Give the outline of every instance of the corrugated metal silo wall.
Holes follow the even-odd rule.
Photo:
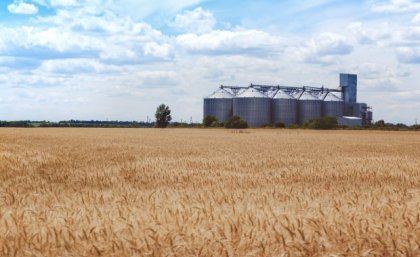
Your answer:
[[[273,123],[277,123],[279,122],[283,123],[287,126],[291,125],[292,124],[297,124],[297,115],[298,101],[295,99],[273,99],[272,102],[272,119]]]
[[[298,120],[301,125],[306,121],[307,121],[320,118],[322,115],[322,101],[320,100],[299,100],[298,103]]]
[[[205,98],[204,101],[204,117],[211,115],[211,116],[215,116],[219,121],[220,122],[224,122],[229,119],[232,115],[233,111],[233,99],[231,98],[225,98],[221,99],[213,98]]]
[[[249,127],[259,127],[265,124],[271,123],[271,98],[233,98],[233,115],[239,116],[243,120],[247,121]]]
[[[322,114],[325,118],[327,116],[330,117],[336,117],[336,118],[344,116],[344,102],[338,101],[324,101],[322,104],[322,110],[323,110]]]

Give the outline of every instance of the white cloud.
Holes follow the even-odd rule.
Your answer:
[[[371,8],[373,12],[380,12],[395,13],[412,12],[420,10],[420,4],[418,1],[412,0],[391,0],[383,4],[383,0],[373,4]]]
[[[67,74],[96,73],[102,73],[106,72],[107,73],[114,72],[120,70],[116,66],[108,65],[103,64],[97,60],[84,58],[74,58],[70,59],[65,59],[47,60],[42,62],[40,66],[35,72],[48,73]]]
[[[34,2],[40,5],[55,8],[69,8],[85,6],[91,6],[95,5],[99,7],[100,8],[107,1],[101,0],[31,0]]]
[[[185,8],[196,5],[204,1],[205,0],[162,0],[158,1],[142,0],[112,0],[107,4],[110,9],[114,10],[118,13],[122,14],[129,15],[134,19],[138,19],[146,17],[158,12],[162,16],[169,15],[170,17],[174,14]]]
[[[354,48],[349,42],[347,38],[341,35],[333,33],[323,33],[318,36],[310,40],[299,47],[291,47],[291,54],[293,59],[293,55],[299,60],[310,63],[317,63],[322,64],[329,65],[336,62],[340,56],[348,55],[353,52]]]
[[[50,3],[52,7],[71,7],[79,5],[81,1],[75,0],[51,0]]]
[[[171,25],[178,30],[183,31],[200,34],[205,33],[212,31],[216,23],[216,21],[212,13],[204,10],[200,7],[199,7],[191,11],[187,10],[180,14],[177,14],[174,21]]]
[[[154,58],[167,60],[171,57],[170,52],[169,39],[159,31],[152,28],[149,24],[141,22],[134,22],[131,18],[121,17],[108,10],[102,11],[88,6],[71,10],[58,10],[55,15],[44,17],[39,17],[33,20],[31,26],[19,26],[12,28],[0,26],[0,34],[4,36],[0,37],[0,54],[6,52],[21,56],[29,55],[33,58],[78,58],[87,56],[113,62],[124,63],[134,63],[148,60]]]
[[[12,4],[8,5],[8,9],[10,13],[17,14],[24,14],[29,15],[36,14],[38,13],[38,9],[35,5],[26,3],[22,1],[17,1],[15,0]]]
[[[420,13],[418,13],[412,20],[413,23],[420,23]]]
[[[164,59],[168,59],[170,54],[171,48],[172,47],[168,44],[164,44],[160,45],[154,42],[148,42],[150,43],[146,43],[144,47],[144,55],[147,56],[152,56]]]
[[[253,30],[239,29],[234,31],[220,30],[216,30],[205,34],[199,35],[191,33],[177,36],[176,41],[178,45],[192,52],[207,52],[212,51],[212,52],[228,54],[231,53],[253,54],[253,50],[264,50],[268,53],[272,51],[277,51],[277,49],[281,47],[282,41],[280,37],[271,35],[265,31]],[[242,50],[248,50],[245,52]]]
[[[375,25],[374,28],[368,28],[361,22],[354,22],[349,25],[348,26],[349,30],[356,36],[357,40],[360,44],[380,44],[384,41],[391,38],[392,34],[390,26],[388,23],[383,23]]]
[[[31,0],[36,3],[48,7],[63,9],[69,9],[93,7],[100,11],[103,10],[111,10],[116,13],[123,16],[130,17],[135,20],[140,20],[158,12],[161,17],[173,17],[173,15],[185,8],[197,5],[205,0],[162,0],[158,1],[142,0]]]
[[[397,56],[400,61],[404,63],[407,63],[420,64],[420,48],[416,47],[401,47],[397,49]]]

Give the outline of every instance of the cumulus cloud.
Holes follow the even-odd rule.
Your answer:
[[[144,47],[144,55],[147,56],[152,56],[164,59],[168,59],[170,55],[171,47],[169,44],[163,44],[161,45],[154,42],[148,42],[150,43],[146,43]]]
[[[352,68],[353,71],[358,74],[359,78],[359,83],[362,87],[358,88],[364,92],[391,91],[397,91],[406,90],[403,80],[410,76],[411,76],[411,71],[406,65],[396,64],[391,65],[387,63],[373,62],[364,62],[362,63],[354,64]]]
[[[206,33],[212,31],[216,23],[216,21],[212,13],[204,10],[200,7],[199,7],[191,11],[187,10],[180,14],[177,14],[174,21],[171,26],[181,31],[201,34]]]
[[[0,32],[2,36],[0,40],[0,53],[7,53],[19,56],[27,56],[33,58],[98,58],[102,60],[121,63],[133,63],[140,62],[145,56],[149,60],[153,58],[166,60],[170,58],[170,48],[168,44],[169,39],[159,31],[152,28],[149,24],[142,22],[136,22],[126,17],[121,17],[110,11],[103,11],[87,7],[70,10],[58,10],[55,15],[44,17],[39,17],[33,20],[31,25],[19,26],[13,28],[0,26]]]
[[[354,48],[353,47],[344,36],[338,34],[332,33],[323,33],[318,36],[310,40],[301,46],[296,48],[292,50],[292,54],[293,54],[300,60],[310,63],[317,63],[322,64],[329,65],[335,62],[339,56],[348,55],[353,52]]]
[[[71,7],[76,6],[81,4],[81,1],[75,0],[50,0],[50,5],[53,7]]]
[[[119,13],[129,14],[133,18],[137,19],[146,17],[151,15],[157,12],[161,15],[167,14],[170,17],[180,11],[184,9],[198,4],[205,0],[162,0],[158,1],[142,0],[110,0],[107,5],[113,10]]]
[[[235,54],[239,53],[246,54],[252,54],[259,51],[257,50],[263,50],[267,53],[274,51],[281,46],[282,40],[280,37],[271,35],[265,31],[253,30],[239,29],[234,31],[220,30],[216,30],[200,35],[190,33],[177,36],[176,41],[178,45],[191,52],[200,53],[210,52],[224,54]]]
[[[76,74],[89,73],[107,73],[114,72],[120,70],[116,66],[106,65],[102,63],[97,60],[85,58],[73,58],[69,59],[46,60],[42,62],[40,66],[35,72],[47,73],[68,74],[73,74],[78,73]]]
[[[384,3],[383,1],[377,1],[379,2],[373,4],[371,8],[373,12],[382,12],[395,13],[412,12],[420,10],[420,4],[418,1],[412,0],[391,0]]]
[[[385,23],[379,24],[374,26],[376,27],[372,28],[368,28],[361,22],[354,22],[348,25],[348,29],[356,36],[357,40],[360,44],[379,44],[385,40],[390,39],[392,36],[391,30],[389,24]]]
[[[397,56],[400,61],[404,63],[420,64],[420,48],[416,47],[401,47],[397,49]]]
[[[38,9],[35,5],[26,3],[26,2],[21,1],[17,1],[15,0],[12,4],[8,5],[8,9],[10,13],[17,14],[33,15],[38,13]]]
[[[420,13],[418,13],[412,20],[413,23],[420,23]]]
[[[36,3],[51,8],[66,9],[70,9],[92,7],[96,8],[98,10],[111,10],[120,15],[128,16],[136,20],[140,20],[153,14],[159,13],[161,17],[166,15],[170,17],[183,9],[199,4],[205,0],[162,0],[158,1],[142,0],[31,0]]]

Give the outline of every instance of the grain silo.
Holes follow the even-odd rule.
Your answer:
[[[233,109],[233,100],[234,96],[223,88],[220,88],[208,97],[204,99],[204,117],[213,116],[217,118],[220,122],[224,122],[229,119],[232,115]]]
[[[349,74],[340,74],[340,83],[339,88],[331,88],[307,86],[297,87],[292,86],[268,85],[263,85],[253,84],[249,87],[241,86],[223,86],[217,91],[204,100],[204,116],[211,115],[215,116],[221,121],[225,121],[233,115],[236,115],[247,121],[250,127],[258,127],[265,124],[280,122],[289,125],[296,123],[302,125],[307,121],[327,116],[339,118],[345,116],[362,118],[362,124],[371,124],[372,120],[372,109],[365,103],[361,103],[357,102],[357,75]],[[297,108],[293,107],[296,104]]]
[[[324,99],[322,105],[322,115],[326,117],[336,117],[336,118],[344,116],[344,101],[332,93],[328,93],[326,97]]]
[[[259,127],[265,124],[271,123],[271,99],[267,96],[258,90],[254,88],[250,87],[239,95],[233,99],[233,115],[239,116],[239,117],[247,122],[249,127]]]
[[[296,99],[282,90],[278,90],[278,91],[274,96],[272,100],[272,109],[273,123],[279,123],[279,122],[283,123],[287,126],[297,123],[297,105],[298,103]]]
[[[301,125],[306,121],[307,121],[320,118],[322,115],[322,101],[310,93],[305,91],[301,95],[298,102],[298,120]]]

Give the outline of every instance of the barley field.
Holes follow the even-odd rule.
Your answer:
[[[420,256],[420,133],[402,132],[278,130],[245,130],[241,131],[188,129],[0,129],[0,256],[215,256],[403,256]]]

